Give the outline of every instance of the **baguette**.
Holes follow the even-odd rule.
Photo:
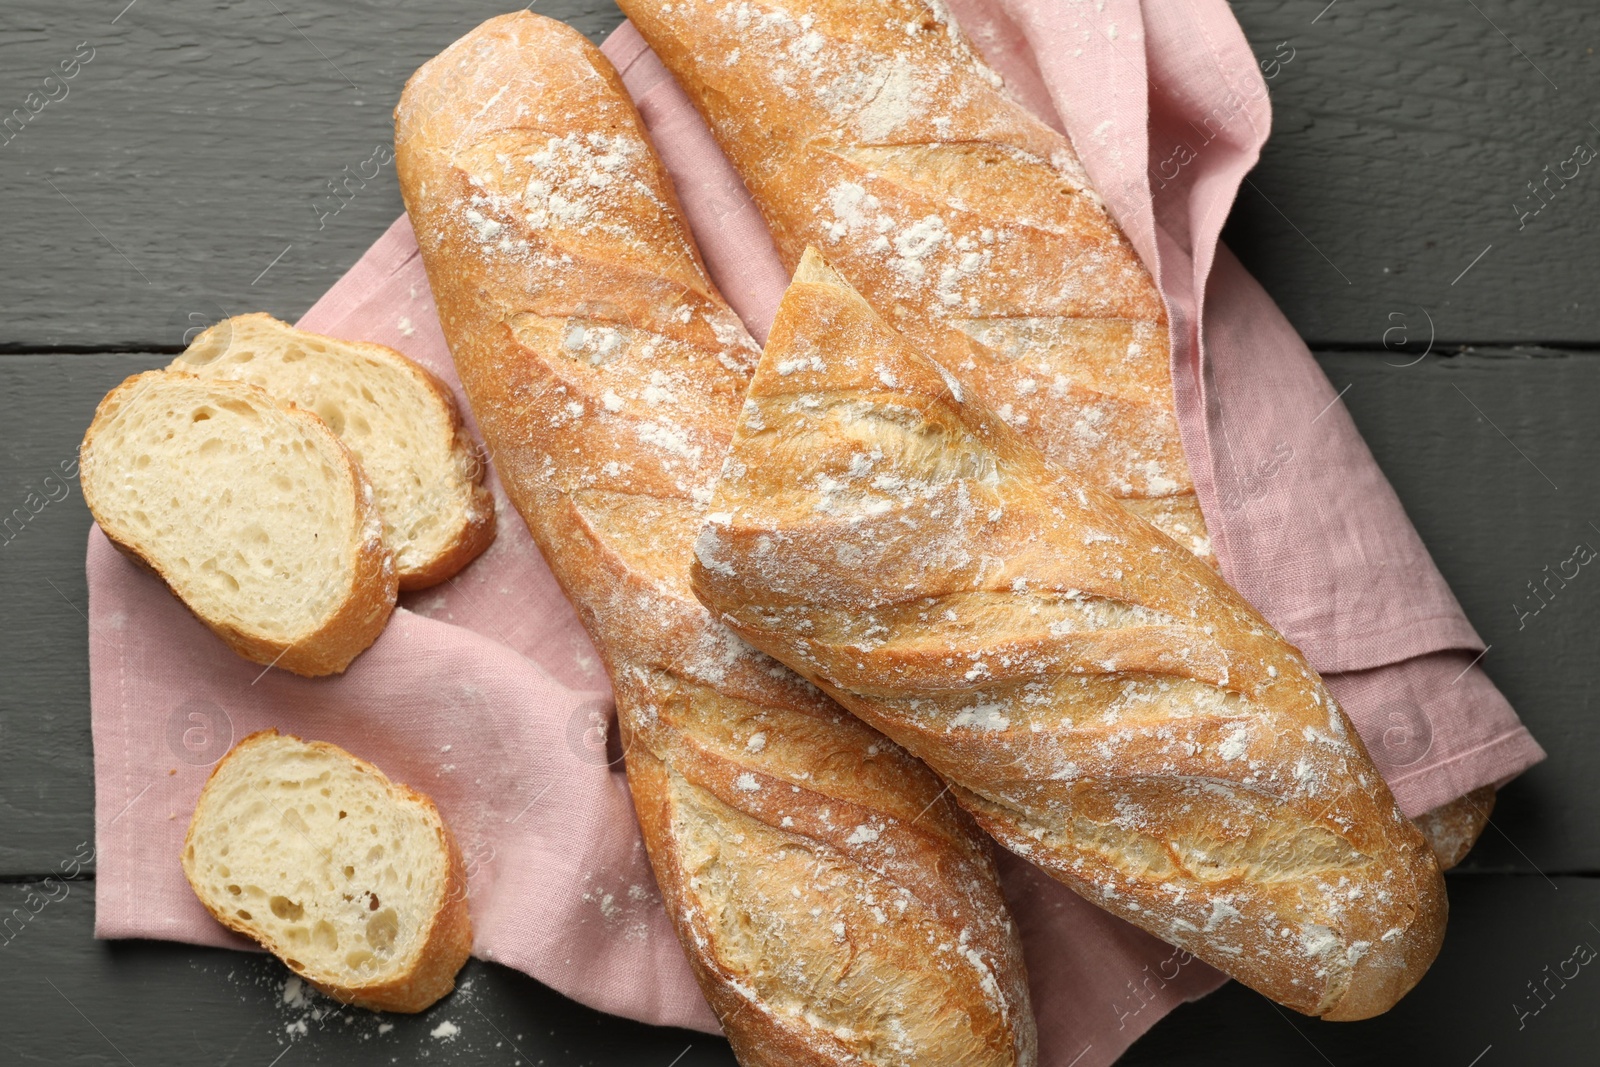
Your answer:
[[[707,606],[750,643],[788,664],[931,765],[990,834],[1090,900],[1200,958],[1284,1005],[1332,1020],[1361,1019],[1386,1010],[1416,983],[1440,948],[1447,906],[1442,878],[1428,845],[1399,810],[1353,728],[1305,659],[1207,566],[1071,472],[1054,467],[996,416],[962,398],[961,386],[892,329],[814,252],[808,253],[780,306],[696,549],[693,588]]]
[[[184,873],[203,905],[219,922],[261,944],[309,983],[338,1000],[377,1011],[421,1012],[452,990],[455,976],[471,952],[464,860],[431,799],[388,779],[378,768],[329,743],[305,741],[270,729],[245,736],[214,768],[197,801],[181,856]]]
[[[619,0],[619,4],[693,101],[765,215],[784,263],[792,272],[809,244],[825,250],[831,264],[903,333],[955,375],[965,390],[1058,464],[1073,468],[1213,566],[1215,561],[1178,432],[1169,361],[1168,325],[1160,293],[1091,186],[1070,142],[1009,97],[999,76],[983,64],[944,5],[930,0],[875,0],[847,5],[819,0],[704,4]],[[1450,811],[1418,820],[1427,835],[1451,821]]]
[[[839,272],[916,345],[953,373],[964,388],[1057,462],[1073,469],[1209,561],[1212,553],[1181,444],[1172,389],[1166,310],[1150,276],[1094,191],[1069,141],[1010,97],[997,74],[983,64],[942,3],[922,0],[800,0],[665,4],[647,0],[619,0],[619,5],[694,102],[766,217],[785,266],[793,272],[809,244],[822,248]]]
[[[358,459],[375,492],[402,592],[426,588],[451,578],[488,546],[495,534],[494,498],[482,484],[483,470],[448,387],[416,363],[386,346],[325,337],[296,329],[263,313],[234,316],[203,331],[167,369],[210,379],[244,380],[321,417]]]
[[[600,651],[614,686],[628,777],[647,851],[686,956],[743,1065],[901,1064],[1030,1065],[1036,1041],[1018,935],[1006,911],[989,845],[927,768],[716,623],[688,590],[690,551],[758,351],[708,278],[639,117],[609,62],[574,29],[530,13],[493,18],[424,66],[409,82],[396,113],[398,174],[456,365],[503,482]]]
[[[370,484],[350,452],[316,415],[283,404],[252,384],[152,371],[128,378],[102,400],[80,448],[81,485],[86,503],[111,544],[156,574],[197,617],[245,659],[308,676],[340,672],[381,634],[396,603],[397,577]]]

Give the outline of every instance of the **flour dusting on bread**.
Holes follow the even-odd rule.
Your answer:
[[[906,0],[840,5],[811,0],[714,0],[709,4],[666,5],[622,0],[623,9],[694,101],[768,220],[786,265],[796,267],[806,246],[814,243],[868,300],[990,408],[1059,463],[1079,471],[1203,559],[1212,555],[1176,424],[1164,304],[1148,273],[1105,209],[1068,140],[1027,112],[977,54],[942,3]]]
[[[716,621],[693,597],[687,582],[694,544],[759,352],[703,270],[661,166],[611,66],[575,31],[531,14],[491,20],[415,76],[398,110],[399,174],[454,357],[505,486],[602,653],[614,684],[629,782],[666,907],[705,992],[743,1064],[891,1064],[917,1062],[1029,1067],[1036,1044],[1017,932],[1007,913],[986,842],[924,766]],[[432,97],[461,103],[426,113],[412,103]]]
[[[1304,658],[1207,567],[1077,475],[1054,467],[995,415],[958,398],[942,370],[903,339],[814,250],[807,253],[780,308],[696,550],[695,593],[748,641],[798,670],[936,769],[989,833],[1095,902],[1302,1012],[1357,1019],[1386,1009],[1421,976],[1443,937],[1444,890],[1431,852],[1397,807],[1343,713]]]

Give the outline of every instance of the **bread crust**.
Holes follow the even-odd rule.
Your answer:
[[[1470,851],[1488,823],[1496,801],[1496,790],[1489,784],[1416,817],[1415,823],[1432,850],[1442,870],[1447,871],[1459,864]]]
[[[403,592],[430,588],[454,577],[493,543],[497,534],[496,504],[492,492],[482,483],[488,469],[478,443],[470,436],[451,397],[451,410],[455,424],[453,435],[452,458],[459,477],[468,484],[470,497],[465,519],[449,547],[424,566],[411,568],[400,577],[399,589]],[[438,383],[448,397],[448,389]]]
[[[422,1012],[453,990],[455,977],[472,951],[472,933],[467,901],[467,876],[460,849],[430,797],[407,786],[390,780],[378,767],[331,743],[305,740],[270,728],[243,737],[213,768],[197,800],[186,837],[181,860],[185,875],[200,901],[219,922],[238,933],[258,942],[316,989],[342,1002],[371,1010],[410,1013]],[[348,761],[388,786],[398,803],[417,803],[436,834],[439,845],[448,855],[447,873],[427,931],[410,963],[401,973],[387,980],[351,986],[294,959],[294,949],[261,935],[223,903],[209,898],[194,870],[195,828],[201,821],[209,787],[233,758],[252,746],[282,737]]]
[[[207,328],[166,369],[173,373],[198,374],[191,355],[216,349],[213,361],[227,351],[239,331],[262,330],[298,335],[390,365],[411,379],[431,397],[446,420],[451,474],[465,494],[458,526],[446,544],[429,558],[409,564],[397,560],[398,588],[403,592],[425,589],[451,578],[486,549],[495,537],[496,522],[493,496],[483,483],[486,467],[478,458],[478,448],[468,433],[454,397],[448,386],[430,371],[395,349],[371,342],[345,340],[298,329],[263,313],[250,313],[229,318]],[[280,397],[280,402],[297,407],[292,398]],[[217,380],[213,375],[199,374],[208,380]]]
[[[959,378],[965,388],[1054,461],[1090,474],[1097,486],[1212,566],[1217,562],[1179,440],[1168,355],[1168,325],[1160,294],[1089,183],[1071,143],[1011,100],[945,9],[924,0],[874,0],[846,5],[835,0],[756,0],[730,19],[726,5],[619,0],[619,5],[682,86],[751,190],[790,271],[812,242],[872,305]],[[833,190],[849,189],[854,212],[863,205],[855,186],[900,226],[939,216],[953,235],[966,223],[1000,232],[1014,226],[1010,281],[1000,265],[985,261],[981,274],[958,271],[954,288],[907,286],[894,243],[879,246],[877,225],[855,233],[849,215],[828,210]],[[821,89],[852,69],[895,70],[898,62],[916,79],[935,86],[891,134],[861,129],[869,104],[832,104]],[[1068,307],[1037,288],[1040,273],[1064,285],[1087,249],[1111,282]],[[1072,315],[1079,336],[1027,335],[1005,324],[1056,314]],[[932,144],[940,149],[882,174],[871,170],[886,147],[925,149]],[[1121,369],[1106,365],[1110,334],[1126,323],[1132,344]],[[949,296],[982,302],[969,320],[993,326],[963,331]],[[815,56],[823,75],[794,71],[795,53]],[[1152,461],[1164,469],[1159,479],[1138,475]],[[1096,430],[1080,435],[1086,413]],[[979,229],[978,254],[990,254]],[[1465,841],[1471,849],[1483,824]],[[1438,821],[1421,824],[1428,836]]]
[[[1211,565],[1216,561],[1179,439],[1168,356],[1168,325],[1160,294],[1089,183],[1070,142],[1011,99],[942,5],[918,0],[787,0],[730,6],[619,0],[619,5],[686,91],[752,193],[791,272],[810,243],[822,248],[832,265],[899,329],[955,375],[966,389],[1055,462],[1087,473],[1093,482]],[[911,94],[903,114],[877,104],[896,86],[891,78],[874,101],[829,100],[854,71],[889,71],[926,91]],[[922,285],[909,285],[899,235],[932,242],[939,231],[913,225],[932,218],[950,235],[932,255],[949,257]],[[1099,283],[1067,298],[1038,283],[1041,276],[1063,288],[1088,253]],[[982,261],[982,270],[966,271],[954,256],[964,236]],[[1013,234],[1003,254],[983,239],[983,230]],[[1050,317],[1073,325],[1051,335]],[[952,286],[932,284],[952,268]],[[1161,470],[1155,479],[1141,474],[1153,463]],[[1419,824],[1430,835],[1437,821]]]
[[[599,650],[613,682],[631,792],[664,901],[693,970],[744,1065],[918,1062],[1025,1067],[1036,1059],[1021,947],[1005,907],[988,843],[923,765],[714,622],[687,589],[689,550],[758,352],[705,273],[669,183],[614,69],[576,30],[530,13],[493,18],[426,65],[410,80],[397,112],[397,170],[459,373],[503,483]]]
[[[1159,291],[1091,185],[1069,141],[1012,98],[997,74],[984,64],[943,3],[920,0],[758,0],[711,4],[618,0],[620,6],[693,101],[765,216],[786,267],[792,272],[813,243],[886,318],[1054,461],[1079,471],[1208,561],[1214,560],[1179,435],[1170,371],[1167,314]]]
[[[158,369],[129,377],[102,399],[80,448],[81,484],[87,504],[105,536],[121,552],[161,579],[171,593],[243,658],[308,677],[340,673],[381,634],[396,603],[398,588],[392,554],[381,537],[381,521],[369,483],[353,455],[319,417],[282,402],[251,384],[229,381],[209,381],[204,384],[221,395],[232,395],[258,407],[281,413],[321,446],[350,480],[357,538],[349,591],[313,630],[290,643],[245,623],[203,615],[182,597],[150,551],[99,498],[93,474],[102,460],[96,450],[97,438],[128,399],[147,386],[157,387],[178,377]]]
[[[1442,879],[1429,847],[1399,810],[1356,732],[1303,657],[1207,566],[1076,476],[1060,470],[974,402],[812,253],[807,256],[780,307],[697,548],[692,583],[701,600],[746,640],[799,671],[933,767],[989,833],[1096,904],[1189,951],[1282,1004],[1330,1019],[1359,1019],[1384,1011],[1419,980],[1441,944],[1447,907]]]

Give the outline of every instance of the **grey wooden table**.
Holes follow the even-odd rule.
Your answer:
[[[43,881],[93,841],[83,557],[89,518],[73,481],[61,477],[98,398],[125,375],[167,362],[190,326],[245,309],[297,317],[401,211],[391,168],[344,187],[389,137],[389,110],[410,71],[501,5],[485,0],[132,0],[8,0],[0,10],[0,450],[0,670],[0,918],[22,909],[0,946],[0,1050],[15,1063],[346,1063],[731,1064],[721,1040],[599,1016],[507,969],[471,962],[459,993],[417,1019],[383,1019],[304,996],[271,959],[167,944],[93,942],[93,864],[59,891]],[[1582,576],[1521,625],[1511,605],[1579,540],[1600,544],[1599,385],[1600,173],[1546,180],[1580,143],[1600,148],[1600,14],[1589,0],[1237,0],[1234,7],[1269,75],[1277,129],[1230,220],[1227,238],[1310,342],[1490,649],[1483,662],[1553,757],[1509,788],[1479,849],[1450,879],[1452,924],[1443,955],[1420,987],[1390,1014],[1366,1024],[1324,1024],[1289,1016],[1237,986],[1177,1011],[1132,1049],[1127,1064],[1584,1064],[1600,1061],[1600,973],[1550,979],[1579,943],[1600,946],[1600,728],[1595,720],[1600,577]],[[536,8],[601,38],[620,18],[608,0],[537,0]]]

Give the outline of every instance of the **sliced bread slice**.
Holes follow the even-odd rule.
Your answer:
[[[245,383],[154,371],[130,377],[103,399],[81,446],[81,486],[90,511],[113,544],[154,571],[185,604],[241,656],[307,676],[340,672],[378,637],[395,605],[398,583],[372,490],[351,454],[321,420]]]
[[[261,943],[310,984],[344,1002],[375,1010],[420,1012],[448,993],[472,946],[462,856],[433,802],[332,743],[310,742],[269,729],[244,737],[215,768],[197,800],[182,855],[183,871],[203,905],[224,925]]]
[[[345,341],[299,330],[260,312],[229,318],[204,331],[167,369],[204,377],[246,381],[321,417],[358,458],[372,484],[385,525],[385,537],[394,552],[401,590],[422,589],[450,578],[484,550],[496,535],[493,497],[482,484],[484,468],[448,388],[426,370],[395,350],[376,344]]]

